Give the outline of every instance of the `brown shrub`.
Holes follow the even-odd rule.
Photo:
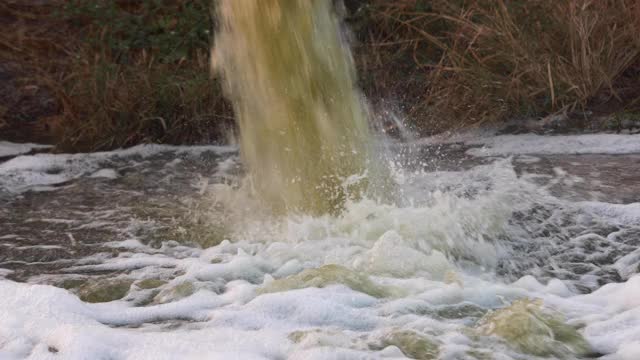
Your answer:
[[[67,104],[64,109],[65,119],[60,146],[65,149],[84,150],[108,149],[150,142],[188,144],[219,141],[223,138],[225,127],[231,124],[231,109],[220,94],[219,84],[207,76],[207,66],[189,67],[179,67],[163,64],[151,65],[145,61],[135,64],[121,65],[98,59],[92,62],[74,65],[64,92]]]
[[[77,151],[108,149],[146,142],[185,144],[221,140],[226,127],[230,126],[231,109],[223,98],[218,83],[210,78],[208,61],[210,20],[207,9],[209,0],[175,0],[159,2],[151,0],[117,1],[99,0],[51,0],[43,2],[24,3],[16,0],[0,4],[0,22],[9,30],[0,32],[0,62],[15,64],[20,68],[22,82],[46,88],[57,103],[58,114],[52,118],[49,113],[37,120],[42,126],[21,127],[19,131],[26,132],[45,127],[62,150]]]
[[[605,102],[612,98],[621,97],[616,86],[617,78],[640,60],[640,0],[571,0],[565,1],[543,0],[516,1],[498,0],[460,0],[456,1],[418,0],[376,1],[368,8],[372,22],[368,26],[369,51],[375,53],[374,57],[394,62],[399,57],[412,60],[421,71],[423,92],[409,112],[425,118],[425,126],[440,128],[489,122],[516,116],[529,116],[582,109],[594,101]]]

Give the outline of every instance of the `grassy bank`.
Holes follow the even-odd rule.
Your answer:
[[[346,0],[349,10],[348,22],[355,36],[354,50],[363,89],[376,109],[393,109],[406,116],[411,125],[424,134],[510,119],[538,118],[560,113],[582,119],[579,126],[590,127],[594,115],[640,114],[640,0],[507,1],[503,0]],[[71,0],[11,1],[0,3],[0,23],[6,30],[0,33],[0,77],[8,86],[0,90],[0,137],[21,140],[39,140],[57,143],[59,149],[77,151],[107,149],[145,142],[184,144],[218,141],[233,122],[231,107],[222,97],[218,82],[210,76],[208,57],[213,26],[209,0]]]
[[[540,117],[556,113],[579,114],[637,112],[640,106],[640,2],[636,0],[577,0],[561,1],[543,0],[521,1],[491,0],[408,0],[394,1],[372,0],[362,4],[353,21],[361,40],[358,58],[367,89],[374,98],[398,98],[415,125],[426,131],[434,131],[517,118]]]
[[[191,1],[181,0],[159,1],[148,0],[132,1],[82,0],[62,1],[53,0],[29,5],[17,2],[0,6],[11,30],[0,33],[0,59],[20,66],[19,82],[45,88],[56,105],[56,112],[45,119],[36,119],[38,127],[28,126],[30,119],[13,120],[26,131],[46,131],[61,150],[82,151],[114,148],[149,142],[187,144],[220,140],[226,127],[233,123],[231,109],[222,96],[218,83],[210,76],[208,58],[212,28],[209,1]]]

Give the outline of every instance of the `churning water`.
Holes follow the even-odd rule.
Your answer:
[[[391,146],[397,154],[393,177],[406,204],[388,205],[365,199],[347,202],[341,215],[273,215],[239,186],[244,176],[233,148],[144,146],[112,153],[21,156],[0,164],[0,274],[8,279],[0,282],[0,359],[73,359],[102,358],[115,359],[376,359],[380,358],[451,359],[502,359],[575,358],[637,359],[640,336],[640,278],[637,274],[640,261],[640,155],[590,155],[585,137],[485,138],[491,157],[472,156],[484,151],[461,144]],[[597,135],[598,151],[625,142],[628,137]],[[546,155],[498,155],[525,150],[529,139]],[[566,145],[579,140],[585,155],[568,155]],[[500,149],[497,144],[518,144],[513,149]]]

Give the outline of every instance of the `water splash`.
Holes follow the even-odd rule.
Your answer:
[[[330,0],[311,1],[301,0],[220,0],[218,6],[220,25],[212,58],[214,68],[223,74],[225,92],[232,102],[240,130],[242,158],[249,171],[252,188],[255,194],[276,211],[298,211],[312,214],[337,213],[349,197],[358,197],[370,188],[372,181],[380,178],[381,161],[373,162],[374,147],[367,121],[367,109],[360,94],[355,88],[355,70],[350,51],[340,33],[339,20]]]

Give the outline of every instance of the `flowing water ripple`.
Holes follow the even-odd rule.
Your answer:
[[[2,296],[0,319],[0,358],[47,358],[59,353],[73,359],[98,354],[114,359],[195,357],[230,358],[405,358],[496,359],[575,358],[617,353],[608,358],[634,359],[640,316],[635,315],[640,258],[640,176],[639,155],[523,155],[476,158],[467,154],[467,146],[455,145],[403,148],[395,161],[402,202],[392,206],[365,200],[349,204],[342,216],[273,218],[262,214],[242,192],[237,154],[226,148],[170,148],[90,155],[61,156],[38,163],[39,155],[5,162],[0,181],[0,271]],[[501,331],[502,322],[523,325],[519,328]],[[509,337],[521,331],[526,337]]]

